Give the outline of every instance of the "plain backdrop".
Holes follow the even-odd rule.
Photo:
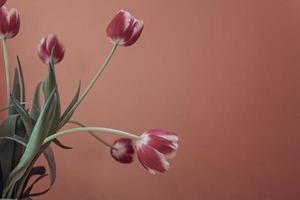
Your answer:
[[[91,126],[99,126],[115,128],[139,134],[151,128],[158,128],[177,132],[180,138],[180,146],[177,157],[172,161],[169,173],[152,176],[136,161],[129,165],[120,164],[112,159],[108,149],[85,133],[63,137],[62,142],[75,148],[67,151],[55,147],[58,175],[56,183],[49,193],[38,199],[137,200],[183,200],[279,200],[283,199],[294,200],[300,199],[300,134],[300,0],[201,0],[173,1],[145,0],[141,1],[127,0],[51,0],[8,0],[7,7],[17,7],[21,14],[21,31],[15,39],[8,41],[11,66],[15,66],[16,62],[15,55],[20,55],[26,77],[27,91],[30,100],[36,85],[46,75],[46,68],[37,57],[36,48],[41,38],[49,33],[56,33],[65,45],[66,51],[65,59],[56,67],[57,77],[64,108],[76,91],[79,79],[84,89],[112,47],[105,35],[106,26],[117,11],[121,9],[129,10],[133,15],[144,20],[145,28],[140,40],[132,47],[120,47],[106,71],[72,118]],[[99,133],[107,141],[112,142],[117,138]],[[45,181],[35,189],[38,191],[47,186],[49,181]],[[3,60],[1,60],[1,75],[3,79]],[[0,90],[6,90],[2,81]]]

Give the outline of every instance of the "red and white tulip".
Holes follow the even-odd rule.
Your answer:
[[[14,37],[19,33],[20,27],[20,17],[19,12],[18,10],[13,8],[14,9],[9,10],[4,6],[0,8],[0,38],[3,39],[9,39]]]
[[[133,17],[128,11],[120,10],[112,20],[106,29],[107,35],[110,39],[112,43],[117,44],[123,46],[129,46],[133,44],[137,41],[141,34],[144,26],[143,20],[139,20]]]
[[[137,153],[138,158],[140,162],[150,173],[154,174],[157,172],[163,173],[169,169],[169,164],[168,160],[175,156],[176,152],[178,148],[178,138],[176,134],[167,131],[159,130],[151,130],[142,134],[136,143]]]
[[[113,144],[111,150],[111,154],[113,158],[119,162],[124,163],[131,163],[133,160],[134,148],[132,142],[132,140],[127,138],[123,138],[116,140]]]
[[[53,58],[54,64],[56,64],[60,62],[63,58],[65,53],[65,50],[63,44],[59,41],[58,37],[54,34],[51,34],[43,38],[38,46],[38,54],[40,58],[44,63],[48,65],[51,60],[51,54],[53,50]]]
[[[0,0],[0,7],[1,7],[5,4],[7,0]]]

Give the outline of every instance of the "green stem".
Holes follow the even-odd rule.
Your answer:
[[[6,79],[7,91],[7,104],[9,107],[10,103],[10,93],[11,89],[10,74],[10,67],[8,59],[8,52],[6,39],[2,39],[3,49],[4,58],[5,66]]]
[[[79,98],[78,100],[70,110],[66,116],[65,119],[69,119],[68,118],[74,111],[84,99],[92,88],[96,82],[97,80],[103,72],[107,66],[116,50],[118,46],[118,44],[114,44],[114,45],[111,50],[109,54],[102,65],[101,66],[88,85],[85,90]],[[60,123],[59,130],[65,123],[65,121],[63,121]]]
[[[69,129],[61,131],[58,132],[50,136],[49,136],[45,139],[43,144],[50,142],[54,139],[59,137],[62,136],[77,132],[93,131],[96,132],[104,132],[119,136],[124,137],[135,139],[135,140],[139,138],[140,137],[133,134],[126,132],[114,129],[107,128],[93,127],[83,127],[81,128],[77,128]]]
[[[90,131],[87,132],[92,136],[98,141],[102,143],[108,147],[111,148],[115,148],[112,146],[101,138],[97,136],[94,132]],[[70,121],[67,123],[75,124],[81,127],[86,127],[86,126],[79,122],[75,121]]]

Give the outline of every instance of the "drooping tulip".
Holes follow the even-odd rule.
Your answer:
[[[133,147],[132,140],[127,138],[123,138],[116,140],[113,144],[111,150],[111,154],[113,158],[119,162],[124,163],[131,163],[133,160],[134,149]]]
[[[7,0],[0,0],[0,7],[1,7],[5,4]]]
[[[4,6],[0,8],[0,38],[3,39],[9,39],[15,37],[18,33],[20,29],[20,17],[19,12],[18,10],[13,8],[14,9],[9,10]]]
[[[174,157],[178,148],[178,136],[175,134],[167,131],[159,130],[149,130],[141,135],[139,139],[138,139],[136,143],[137,153],[138,158],[140,162],[150,173],[154,174],[157,172],[163,173],[169,169],[169,164],[168,160],[173,157]]]
[[[115,16],[107,27],[106,31],[109,38],[112,43],[117,44],[123,46],[129,46],[133,44],[137,41],[141,34],[144,26],[143,20],[139,20],[133,17],[128,11],[120,10]]]
[[[51,53],[53,53],[53,58],[54,64],[56,64],[60,62],[63,58],[65,53],[65,50],[63,44],[59,41],[58,37],[54,34],[51,34],[43,38],[38,46],[38,54],[40,58],[44,63],[48,65],[51,60]]]

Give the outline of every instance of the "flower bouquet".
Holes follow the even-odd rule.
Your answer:
[[[109,54],[92,79],[82,92],[80,83],[74,96],[67,107],[63,109],[60,102],[60,94],[56,80],[55,67],[63,59],[65,50],[63,45],[56,35],[51,34],[42,39],[38,47],[38,55],[41,60],[48,68],[48,72],[43,80],[37,84],[31,104],[26,99],[26,90],[22,66],[19,57],[17,57],[17,66],[14,70],[14,79],[11,84],[10,77],[11,71],[8,58],[7,40],[14,38],[18,34],[20,27],[20,17],[17,9],[8,9],[3,6],[7,0],[0,0],[0,36],[3,45],[4,63],[5,68],[7,105],[0,111],[6,115],[0,127],[0,194],[3,199],[26,199],[45,194],[54,184],[56,177],[55,157],[51,146],[53,144],[65,149],[72,149],[61,143],[58,138],[63,135],[72,134],[78,132],[84,132],[92,136],[109,148],[113,158],[120,163],[131,163],[135,152],[143,167],[153,174],[157,172],[165,172],[169,167],[168,159],[175,155],[178,145],[178,138],[175,133],[155,129],[147,131],[139,135],[109,128],[95,127],[86,127],[82,123],[72,120],[72,115],[87,96],[89,92],[104,71],[116,50],[120,46],[126,47],[135,43],[141,35],[144,26],[143,21],[135,18],[127,11],[120,10],[107,26],[106,32],[113,46]],[[50,185],[45,191],[33,192],[34,186],[42,179],[48,176],[49,173]],[[98,136],[96,132],[106,133],[121,137],[112,144],[106,142]],[[45,156],[48,166],[36,165],[36,161],[41,156]],[[68,129],[63,129],[67,122],[79,127]],[[1,88],[0,92],[1,98],[6,96],[1,92],[6,90]]]

